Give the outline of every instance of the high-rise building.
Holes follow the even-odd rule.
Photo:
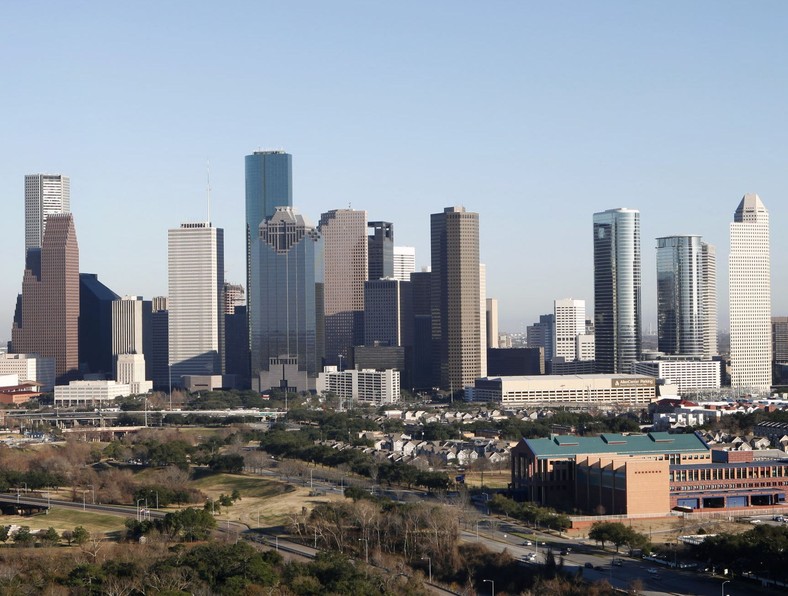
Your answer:
[[[78,327],[80,295],[79,252],[72,214],[53,214],[47,216],[46,231],[43,238],[37,276],[31,268],[26,268],[23,279],[21,298],[12,329],[12,353],[33,353],[55,359],[57,382],[62,382],[77,375],[79,360]]]
[[[772,317],[772,360],[776,363],[788,363],[788,317],[783,316],[781,317]]]
[[[80,374],[89,375],[93,378],[111,378],[113,374],[112,329],[112,302],[120,297],[99,280],[97,274],[85,273],[79,273],[79,321],[78,325],[79,363]]]
[[[436,368],[436,379],[443,390],[460,390],[472,385],[482,372],[481,340],[482,336],[480,286],[479,235],[479,217],[477,213],[467,212],[464,207],[446,207],[443,212],[431,215],[431,284],[432,334],[435,351],[433,363]]]
[[[417,389],[430,389],[435,386],[434,373],[432,363],[433,354],[431,292],[431,272],[427,271],[412,272],[410,282],[412,286],[414,319],[413,323],[414,333],[412,356],[410,368],[410,384]]]
[[[223,309],[224,267],[224,235],[222,229],[214,227],[208,222],[183,223],[179,228],[168,230],[168,271],[169,275],[168,292],[169,317],[168,324],[169,346],[169,360],[173,385],[181,385],[182,375],[221,375],[223,371],[224,321]]]
[[[480,377],[487,376],[487,312],[486,289],[486,265],[480,263],[479,268],[479,296],[480,300],[479,304],[480,340]]]
[[[704,357],[715,357],[718,353],[718,333],[717,282],[716,249],[714,245],[704,242],[701,245],[702,272],[701,284],[704,289],[702,304],[704,318],[702,323],[704,352]]]
[[[285,151],[257,151],[245,157],[245,204],[247,265],[246,274],[246,297],[249,331],[251,337],[253,327],[261,325],[256,316],[261,313],[260,298],[254,292],[252,281],[252,272],[259,269],[259,263],[254,262],[251,250],[253,242],[259,237],[259,225],[266,219],[273,216],[277,206],[293,207],[292,188],[292,156]]]
[[[585,334],[585,324],[586,308],[584,300],[570,298],[554,300],[553,350],[553,357],[560,357],[569,362],[581,359],[577,351],[577,337]]]
[[[768,391],[771,385],[771,364],[772,348],[769,221],[768,212],[757,194],[745,194],[735,212],[734,219],[730,226],[729,285],[731,383],[732,387]]]
[[[410,281],[410,274],[416,271],[415,251],[415,247],[407,246],[394,246],[393,251],[393,277],[402,281]]]
[[[368,222],[368,228],[371,232],[368,237],[368,279],[372,280],[392,277],[394,274],[393,250],[394,252],[393,224],[388,222],[377,221],[375,222]]]
[[[70,178],[59,174],[34,174],[25,176],[25,249],[41,248],[48,215],[70,213]]]
[[[364,283],[368,278],[368,260],[367,217],[366,211],[339,209],[322,214],[318,228],[321,236],[323,247],[323,286],[325,363],[329,365],[338,364],[341,359],[343,368],[351,365],[352,347],[363,344]]]
[[[486,298],[486,310],[485,314],[486,322],[486,330],[487,340],[486,345],[487,349],[497,349],[499,345],[498,306],[498,300],[494,298]]]
[[[532,348],[543,348],[544,359],[547,361],[552,360],[555,354],[554,344],[555,330],[555,314],[551,313],[550,314],[540,315],[538,322],[526,328],[526,337],[527,347]]]
[[[264,391],[273,387],[307,389],[314,381],[320,368],[317,347],[316,294],[316,279],[319,255],[319,233],[293,207],[277,207],[274,214],[259,225],[259,234],[252,244],[252,259],[256,266],[252,271],[250,294],[256,296],[259,310],[251,319],[251,379],[253,389]],[[283,373],[282,362],[295,372],[297,379],[289,378]]]
[[[713,330],[716,336],[716,320],[716,286],[710,283],[716,278],[713,246],[709,251],[709,246],[701,241],[701,236],[690,236],[657,237],[657,284],[658,350],[669,355],[678,355],[696,357],[717,355],[710,352],[712,346],[706,344]]]
[[[595,213],[593,217],[594,277],[594,315],[597,371],[601,373],[629,373],[632,362],[638,360],[641,350],[641,270],[640,215],[639,210],[620,208]]]
[[[171,379],[169,365],[169,323],[168,301],[166,297],[152,297],[151,330],[151,355],[145,359],[150,361],[151,373],[150,378],[157,389],[169,388]]]
[[[405,282],[391,278],[370,280],[364,283],[364,297],[365,301],[364,318],[364,345],[369,346],[377,345],[386,346],[413,346],[413,321],[412,288],[410,282]]]
[[[231,315],[235,313],[235,307],[245,305],[245,296],[244,287],[239,284],[232,284],[228,282],[225,282],[224,287],[224,299],[223,312],[227,315]]]
[[[125,354],[145,355],[143,362],[146,366],[142,379],[134,377],[134,382],[150,379],[152,374],[151,361],[152,343],[153,339],[151,327],[152,323],[152,306],[151,301],[143,300],[141,296],[125,296],[112,302],[112,351],[115,361],[115,378],[120,382],[131,383],[132,379],[128,376],[123,380],[118,378],[117,365],[118,356]],[[139,360],[135,360],[133,366],[139,366]]]

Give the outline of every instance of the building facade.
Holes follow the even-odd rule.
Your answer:
[[[42,246],[47,219],[49,215],[70,213],[70,177],[58,174],[34,174],[25,176],[25,249],[38,248]]]
[[[251,357],[252,387],[261,391],[275,387],[288,388],[305,385],[305,378],[315,378],[320,370],[320,361],[317,342],[317,329],[316,276],[321,256],[318,231],[292,207],[277,207],[274,214],[259,225],[259,233],[252,245],[252,260],[255,265],[251,278],[258,311],[253,317],[250,337]],[[283,373],[285,365],[298,372],[298,384]]]
[[[114,362],[112,348],[112,303],[120,297],[99,280],[97,274],[85,273],[79,273],[79,321],[78,325],[79,347],[79,363],[80,373],[93,376],[102,375],[106,378],[112,378],[114,374]]]
[[[17,375],[20,382],[35,382],[39,384],[41,392],[49,392],[53,390],[55,383],[55,359],[51,357],[45,357],[34,354],[0,354],[0,375]]]
[[[602,373],[620,373],[629,371],[630,363],[639,359],[641,350],[641,269],[640,214],[638,210],[621,208],[597,213],[593,215],[594,293],[594,316],[597,370]]]
[[[555,314],[540,315],[539,321],[531,325],[526,328],[526,339],[528,348],[542,348],[544,352],[544,356],[545,360],[551,360],[555,355],[554,343],[555,333]]]
[[[350,369],[339,372],[335,367],[326,367],[325,371],[318,376],[316,389],[318,394],[329,392],[336,394],[340,400],[341,407],[351,409],[355,405],[366,405],[377,406],[396,403],[400,398],[400,372],[396,370],[362,370]]]
[[[577,350],[577,337],[585,334],[585,323],[586,311],[585,300],[568,299],[554,300],[554,317],[553,336],[554,356],[563,358],[567,361],[581,360]]]
[[[498,312],[498,300],[494,298],[486,298],[486,310],[485,314],[486,320],[486,335],[487,339],[486,344],[486,349],[495,349],[499,348],[499,335]]]
[[[711,350],[716,350],[716,267],[714,260],[714,250],[701,240],[701,236],[670,236],[657,239],[657,287],[658,343],[659,350],[666,354],[693,357],[710,357],[717,354]],[[713,334],[715,341],[709,341]]]
[[[413,312],[412,289],[410,282],[405,282],[392,278],[366,280],[364,287],[364,345],[369,346],[377,345],[386,346],[405,346],[409,347],[413,345]]]
[[[416,271],[415,247],[407,246],[394,246],[393,251],[393,277],[402,281],[410,281],[410,274]]]
[[[38,264],[25,270],[22,286],[22,294],[13,324],[11,351],[17,353],[33,353],[55,359],[58,383],[73,377],[78,373],[79,357],[79,329],[80,295],[79,252],[72,214],[54,214],[47,215],[46,232],[43,238]]]
[[[446,207],[443,212],[431,215],[431,281],[432,335],[434,351],[433,364],[436,371],[435,379],[442,390],[459,390],[472,385],[482,374],[482,333],[481,314],[479,244],[479,217],[477,213],[469,212],[463,207]]]
[[[394,241],[393,224],[389,222],[375,221],[377,222],[368,222],[368,228],[369,232],[368,239],[368,279],[371,280],[394,277]]]
[[[112,353],[115,360],[114,364],[117,378],[117,359],[119,355],[128,354],[146,356],[143,360],[147,367],[142,380],[150,379],[152,371],[150,364],[147,360],[151,356],[153,339],[151,326],[152,322],[152,302],[143,300],[141,296],[125,296],[112,302]]]
[[[182,223],[180,227],[168,231],[168,335],[169,363],[173,385],[180,385],[182,375],[221,375],[223,371],[224,323],[223,307],[224,269],[224,235],[222,229],[214,227],[208,222]]]
[[[771,385],[772,365],[771,304],[769,220],[768,212],[757,194],[745,194],[734,214],[734,220],[730,226],[729,282],[730,339],[731,386],[735,388],[768,391]]]
[[[324,360],[325,364],[334,365],[343,362],[342,368],[352,364],[352,347],[364,343],[364,283],[368,278],[368,258],[367,215],[366,211],[339,209],[322,214],[318,228],[322,243],[323,260]]]
[[[667,357],[663,359],[636,362],[632,364],[632,373],[651,376],[677,386],[680,393],[688,391],[715,390],[720,389],[722,372],[721,361],[701,358]]]
[[[89,381],[72,381],[65,385],[57,385],[54,389],[54,399],[55,405],[60,407],[91,406],[107,407],[117,398],[131,395],[131,389],[129,385],[107,380],[91,380]]]

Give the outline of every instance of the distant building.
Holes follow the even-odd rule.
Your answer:
[[[567,299],[554,300],[553,350],[553,356],[563,358],[567,361],[581,360],[577,347],[577,337],[585,334],[585,321],[586,311],[585,300]]]
[[[486,298],[486,310],[485,314],[486,318],[486,337],[487,335],[486,349],[495,349],[499,347],[499,336],[498,313],[498,300],[494,298]]]
[[[146,366],[146,371],[142,379],[135,379],[139,382],[151,378],[152,372],[151,364],[148,360],[151,356],[153,343],[152,324],[152,306],[151,301],[143,300],[141,296],[125,296],[112,302],[112,354],[115,361],[115,378],[118,378],[117,361],[119,355],[127,354],[144,356],[143,362]]]
[[[12,331],[11,351],[17,353],[33,353],[54,358],[56,363],[56,375],[59,380],[72,378],[78,373],[79,349],[80,282],[79,273],[79,252],[72,214],[51,214],[46,217],[46,228],[40,252],[34,249],[29,250],[22,286],[22,294],[14,320]]]
[[[554,341],[555,333],[555,314],[540,315],[539,321],[526,328],[526,340],[529,348],[542,348],[544,352],[544,356],[545,360],[551,360],[555,355]]]
[[[391,278],[372,279],[364,283],[364,345],[413,346],[413,311],[411,282],[405,282]]]
[[[114,373],[113,364],[112,337],[112,303],[120,297],[99,280],[97,274],[81,273],[79,277],[80,294],[79,321],[79,352],[80,372],[84,375],[96,375],[111,379]]]
[[[431,283],[431,273],[427,271],[412,272],[410,277],[413,297],[413,346],[411,363],[408,367],[410,374],[409,384],[412,388],[423,390],[437,386],[437,381],[434,376],[432,334]]]
[[[244,287],[239,284],[233,284],[226,282],[224,284],[224,315],[230,315],[235,314],[236,307],[246,305]]]
[[[119,384],[127,384],[132,395],[146,394],[152,390],[153,384],[146,376],[146,363],[144,354],[128,353],[117,355],[116,370],[117,368],[116,379]]]
[[[641,269],[640,214],[638,210],[621,208],[595,213],[593,219],[594,278],[595,298],[594,314],[597,370],[603,373],[623,373],[629,370],[631,362],[639,360],[641,349]]]
[[[394,277],[394,244],[393,224],[389,222],[375,221],[377,222],[368,222],[368,228],[371,232],[368,237],[368,279],[371,280]]]
[[[722,361],[717,360],[680,357],[665,357],[655,360],[633,362],[632,367],[632,373],[646,375],[665,380],[669,384],[675,384],[680,392],[704,390],[715,390],[721,388]]]
[[[35,382],[39,384],[42,392],[51,392],[55,384],[55,359],[51,357],[45,357],[32,354],[0,354],[0,375],[16,375],[21,383],[30,382]]]
[[[416,271],[415,247],[405,246],[394,246],[393,251],[393,277],[402,281],[410,281],[410,274]]]
[[[536,348],[493,348],[487,350],[487,360],[488,376],[509,376],[532,375],[542,375],[546,372],[545,367],[544,348],[538,347]]]
[[[757,194],[746,194],[742,199],[734,215],[734,220],[730,225],[729,283],[731,387],[764,391],[770,390],[772,369],[771,286],[769,219],[768,211]]]
[[[182,375],[221,375],[223,371],[224,321],[223,309],[224,267],[224,230],[212,226],[209,222],[183,223],[179,228],[168,230],[168,248],[169,362],[174,385],[180,385]]]
[[[149,358],[151,370],[150,378],[155,388],[169,390],[171,381],[169,363],[169,313],[167,309],[168,302],[166,297],[153,297],[152,302],[151,325],[151,354]]]
[[[49,215],[66,214],[70,213],[70,178],[60,174],[33,174],[25,176],[25,249],[41,248],[45,232],[46,222]]]
[[[318,395],[327,392],[332,392],[338,396],[343,407],[351,408],[355,405],[370,405],[377,406],[390,404],[398,402],[400,398],[400,373],[396,370],[386,370],[382,371],[349,369],[340,372],[334,367],[328,367],[318,376],[316,388]]]
[[[72,381],[67,385],[57,385],[54,389],[54,402],[57,407],[94,406],[106,407],[117,398],[131,395],[131,389],[129,385],[107,380],[93,380],[89,381]]]

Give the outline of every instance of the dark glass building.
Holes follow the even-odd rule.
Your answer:
[[[368,229],[372,232],[368,237],[368,279],[373,280],[385,278],[394,276],[393,253],[394,246],[393,229],[393,223],[378,221],[376,222],[368,222]]]

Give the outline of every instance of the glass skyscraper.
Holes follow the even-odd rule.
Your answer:
[[[260,387],[260,372],[269,370],[271,359],[278,359],[295,365],[310,377],[316,377],[320,366],[317,348],[316,293],[316,277],[320,255],[319,233],[306,220],[291,207],[277,207],[273,215],[259,226],[259,233],[252,243],[252,262],[256,264],[251,274],[250,294],[257,297],[257,316],[251,319],[251,355],[253,387],[265,390],[271,387]]]
[[[260,319],[263,315],[260,297],[256,292],[252,282],[253,272],[259,270],[260,265],[252,254],[252,246],[259,233],[260,224],[274,215],[277,206],[292,207],[292,156],[284,151],[257,151],[245,157],[245,193],[247,266],[246,287],[248,325],[251,342],[260,342],[261,338],[254,338],[253,329],[261,327]]]
[[[631,363],[639,359],[641,351],[641,256],[639,210],[619,208],[593,214],[594,277],[596,353],[597,371],[601,373],[629,373]]]
[[[665,354],[699,357],[715,355],[717,345],[708,345],[707,337],[709,328],[713,326],[716,332],[716,311],[716,283],[713,250],[709,252],[707,243],[702,242],[700,236],[690,235],[657,238],[658,349]]]

